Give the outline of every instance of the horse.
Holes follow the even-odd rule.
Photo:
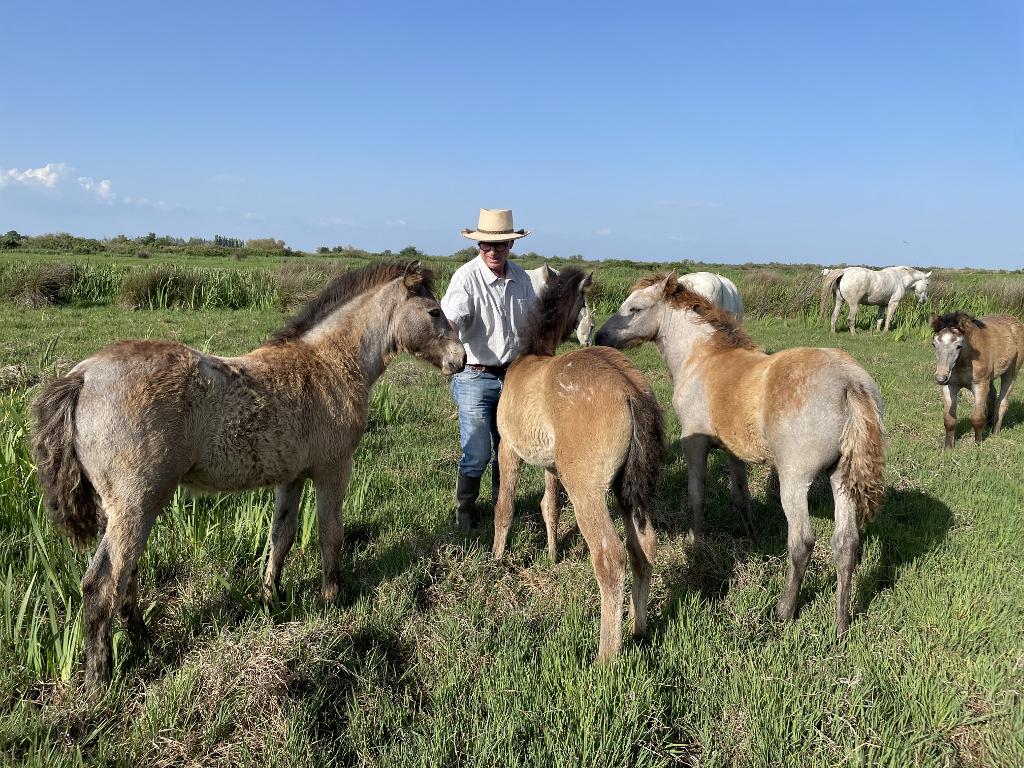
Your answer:
[[[556,356],[557,345],[568,337],[592,279],[576,267],[567,267],[549,283],[524,338],[521,354],[508,368],[496,416],[500,435],[499,462],[502,469],[494,522],[493,557],[502,559],[512,519],[515,487],[522,461],[545,468],[545,491],[541,505],[547,532],[547,552],[553,561],[557,556],[556,535],[562,489],[569,495],[580,531],[588,545],[601,596],[601,626],[597,661],[610,660],[621,648],[624,577],[627,552],[634,578],[629,612],[635,637],[646,635],[648,593],[656,547],[656,536],[650,519],[657,477],[663,457],[662,413],[650,386],[625,355],[607,347],[587,347]],[[605,500],[609,487],[615,492],[625,531],[625,549],[617,535]]]
[[[47,507],[55,523],[80,548],[101,537],[81,584],[85,630],[86,682],[95,689],[110,678],[112,616],[119,608],[133,636],[147,634],[138,605],[138,563],[157,516],[181,483],[202,491],[235,491],[275,485],[275,504],[263,596],[271,600],[278,591],[282,566],[295,537],[300,496],[307,477],[315,486],[323,573],[322,596],[328,603],[336,599],[339,588],[338,560],[343,541],[342,505],[356,448],[365,429],[370,389],[396,354],[403,350],[451,375],[465,366],[465,352],[434,297],[432,272],[415,263],[377,265],[344,274],[333,281],[263,345],[241,357],[216,357],[178,343],[152,340],[120,341],[110,344],[43,388],[32,404],[31,450]]]
[[[720,309],[733,313],[741,323],[744,315],[744,308],[741,296],[735,284],[729,279],[723,276],[708,272],[687,273],[679,277],[679,282],[690,290],[703,296]]]
[[[952,449],[955,439],[957,396],[961,388],[971,389],[974,399],[971,420],[976,444],[981,442],[987,414],[994,435],[1000,431],[1014,381],[1024,362],[1024,325],[1015,317],[1008,315],[994,315],[977,318],[961,311],[932,317],[931,322],[936,359],[935,382],[941,386],[944,403],[945,449]],[[998,397],[994,384],[995,378],[1002,378]]]
[[[671,272],[641,279],[619,309],[597,332],[595,342],[625,349],[652,340],[662,354],[674,382],[673,403],[681,425],[681,436],[688,466],[688,492],[691,511],[691,543],[700,537],[704,518],[706,462],[710,447],[721,447],[727,454],[732,483],[732,502],[749,536],[754,537],[746,463],[770,463],[778,472],[788,531],[789,565],[785,589],[775,611],[782,620],[794,617],[799,590],[815,539],[808,512],[807,492],[816,474],[828,471],[834,498],[836,526],[831,542],[838,575],[836,615],[838,635],[844,634],[849,624],[849,590],[859,550],[859,530],[872,519],[884,496],[884,454],[881,393],[869,374],[846,353],[836,349],[793,348],[768,355],[760,349],[733,317],[682,285]]]
[[[822,316],[826,315],[829,301],[834,299],[835,303],[831,319],[831,331],[834,335],[843,300],[848,304],[848,324],[851,335],[856,333],[855,326],[856,316],[861,303],[879,306],[875,329],[888,331],[897,306],[907,291],[912,289],[916,293],[919,305],[928,300],[928,290],[931,271],[926,273],[906,266],[894,266],[875,271],[860,267],[821,270],[824,277],[821,293],[820,311]]]
[[[593,346],[593,335],[595,324],[595,313],[589,302],[585,300],[583,308],[579,312],[575,333],[579,342],[583,346]],[[544,264],[539,267],[525,271],[529,274],[536,296],[541,297],[551,280],[560,273],[556,270]]]

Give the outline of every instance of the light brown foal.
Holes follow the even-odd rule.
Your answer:
[[[562,483],[571,501],[580,531],[588,545],[601,595],[601,625],[598,662],[612,658],[621,647],[625,562],[628,555],[634,578],[630,611],[634,637],[646,634],[646,608],[656,544],[650,513],[663,451],[662,414],[650,386],[624,355],[610,348],[590,347],[555,357],[555,348],[573,330],[591,279],[576,268],[567,268],[554,278],[543,295],[534,326],[527,335],[524,353],[507,371],[497,416],[501,441],[499,451],[501,482],[495,513],[494,557],[502,558],[512,518],[514,490],[522,461],[545,468],[545,493],[541,505],[547,531],[548,552],[553,560],[557,553],[556,536]],[[610,487],[615,494],[622,514],[626,541],[624,548],[612,522],[605,498]]]

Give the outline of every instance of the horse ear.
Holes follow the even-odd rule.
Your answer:
[[[663,282],[663,288],[666,293],[674,289],[678,282],[679,278],[676,271],[673,270],[667,274]]]
[[[930,324],[933,330],[937,332],[938,327],[939,316],[933,313],[930,318]]]
[[[406,289],[411,293],[417,292],[423,282],[423,276],[421,268],[421,262],[418,260],[408,264],[405,269],[405,273],[403,278],[403,282]]]
[[[589,272],[584,278],[581,282],[579,286],[579,291],[585,295],[589,290],[592,286],[593,280],[593,272]]]
[[[545,284],[551,281],[556,274],[546,263],[542,267],[542,272]]]
[[[928,278],[932,275],[932,271],[928,271],[924,276],[927,278]]]

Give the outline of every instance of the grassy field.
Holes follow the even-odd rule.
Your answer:
[[[651,634],[643,643],[626,639],[621,657],[606,667],[594,667],[600,603],[587,552],[568,509],[562,514],[560,559],[551,563],[544,550],[541,471],[526,469],[520,482],[508,558],[499,564],[490,559],[491,527],[467,538],[453,530],[451,505],[458,449],[456,412],[444,376],[405,358],[395,361],[375,391],[369,429],[360,446],[346,504],[345,583],[337,606],[321,603],[315,512],[307,489],[297,543],[284,570],[284,598],[268,608],[259,599],[273,494],[193,497],[180,492],[159,522],[143,557],[141,597],[153,642],[136,647],[120,629],[115,632],[115,683],[102,702],[87,704],[80,686],[81,636],[78,582],[88,560],[55,535],[44,513],[25,444],[25,410],[32,391],[17,387],[0,396],[0,760],[27,765],[535,765],[975,765],[1024,766],[1024,537],[1024,400],[1017,390],[1003,432],[975,448],[962,402],[957,450],[941,453],[943,429],[924,308],[902,310],[897,334],[830,335],[805,306],[789,314],[758,303],[746,327],[768,351],[796,345],[842,346],[871,372],[883,391],[888,439],[887,500],[867,532],[854,586],[857,610],[847,639],[834,638],[835,574],[829,549],[832,520],[828,484],[812,487],[812,518],[818,538],[794,624],[773,619],[785,572],[785,520],[765,468],[750,473],[759,542],[747,541],[730,509],[725,463],[714,453],[709,473],[708,540],[697,548],[686,546],[686,473],[675,416],[666,410],[671,445],[659,486],[659,548],[651,599]],[[79,298],[34,309],[0,301],[0,365],[20,365],[31,375],[78,360],[114,338],[171,338],[219,354],[241,353],[258,344],[283,317],[278,300],[239,309],[130,309],[114,301]],[[630,353],[668,407],[671,383],[656,351],[649,346]],[[944,303],[972,288],[1011,277],[967,272],[947,279]],[[640,271],[633,266],[598,266],[608,301]],[[735,269],[746,287],[771,280]],[[810,272],[788,276],[790,290]]]

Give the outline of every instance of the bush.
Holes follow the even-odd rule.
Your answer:
[[[106,248],[101,241],[90,238],[77,237],[65,232],[66,233],[47,234],[26,239],[26,244],[36,249],[60,252],[67,252],[79,254],[87,254],[103,252]]]
[[[118,301],[123,306],[134,309],[176,309],[237,308],[250,307],[264,309],[277,306],[279,302],[277,288],[272,275],[262,270],[243,271],[169,266],[162,266],[130,272],[124,279]]]
[[[68,303],[73,293],[75,284],[81,277],[82,268],[72,265],[53,263],[21,265],[16,268],[5,271],[0,288],[0,294],[6,299],[23,308],[35,308]]]
[[[17,248],[21,243],[26,238],[14,230],[10,230],[2,236],[0,236],[0,250],[11,250]]]

